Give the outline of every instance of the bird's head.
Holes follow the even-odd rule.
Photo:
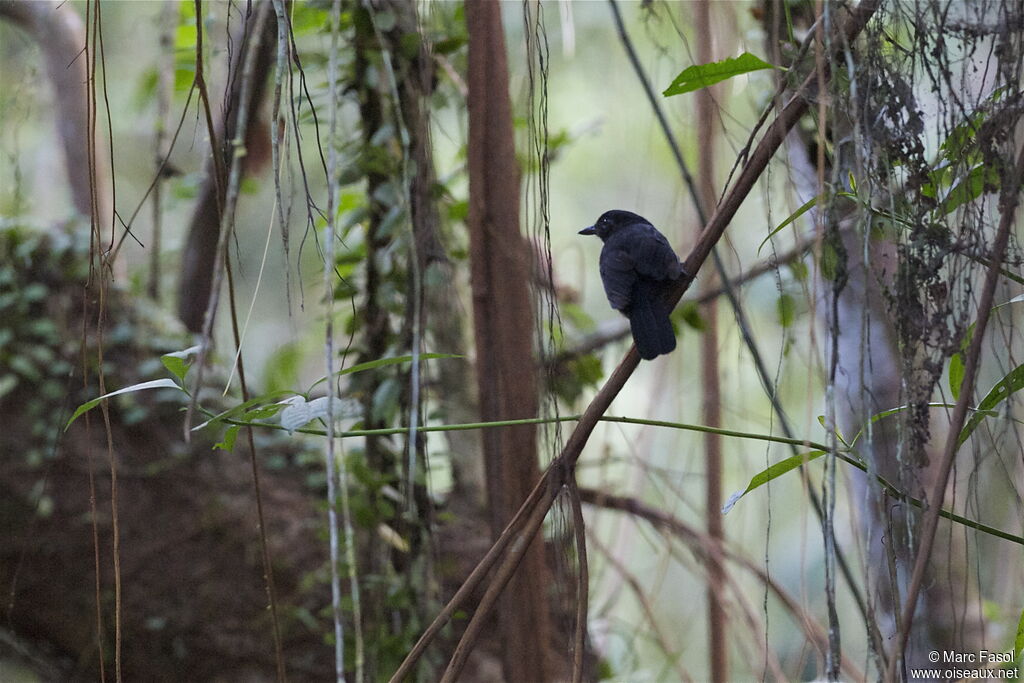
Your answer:
[[[602,214],[594,224],[580,231],[579,234],[586,235],[597,235],[602,241],[606,241],[616,230],[630,225],[639,224],[649,224],[649,221],[634,213],[623,210],[611,210]]]

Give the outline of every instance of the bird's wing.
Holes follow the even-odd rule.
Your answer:
[[[658,280],[675,279],[681,274],[681,263],[665,237],[650,224],[637,224],[628,228],[624,237],[628,237],[631,251],[634,257],[636,271],[643,276]]]
[[[632,291],[637,279],[637,274],[633,255],[627,244],[609,241],[602,249],[599,265],[601,278],[610,304],[614,309],[623,311],[629,308]]]

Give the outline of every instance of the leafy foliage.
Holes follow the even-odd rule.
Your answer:
[[[95,391],[95,384],[85,388],[78,374],[84,366],[92,379],[98,368],[92,317],[83,318],[83,294],[90,281],[90,254],[86,231],[48,232],[14,222],[0,229],[0,361],[0,407],[14,419],[24,420],[27,438],[22,452],[27,464],[38,464],[50,454],[72,406]],[[159,311],[128,302],[123,292],[113,287],[108,291],[107,306],[118,311],[118,324],[106,330],[103,371],[111,386],[135,384],[157,373],[159,365],[136,364],[134,354],[137,349],[151,349],[154,355],[179,342],[175,331]],[[146,408],[127,402],[123,407],[126,422],[139,421],[146,413]],[[89,341],[83,346],[83,333]]]

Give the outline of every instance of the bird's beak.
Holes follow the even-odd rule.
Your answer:
[[[590,227],[585,228],[582,230],[580,230],[578,234],[585,235],[592,235],[596,234],[593,226],[588,226]]]

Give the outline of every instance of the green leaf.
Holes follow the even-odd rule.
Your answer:
[[[707,324],[700,314],[699,305],[694,301],[684,301],[672,313],[671,318],[677,323],[681,322],[695,330],[702,332],[707,328]]]
[[[566,320],[579,330],[587,332],[592,331],[596,326],[593,318],[578,304],[570,302],[566,302],[561,305],[560,315]]]
[[[468,40],[463,36],[454,36],[440,40],[433,45],[433,52],[439,54],[446,55],[455,52],[464,46]]]
[[[397,413],[403,384],[396,377],[388,377],[378,385],[373,395],[371,405],[371,415],[366,417],[371,420],[386,423]]]
[[[268,419],[275,416],[287,406],[283,402],[257,406],[243,413],[238,419],[243,422],[252,423]]]
[[[301,366],[305,356],[305,343],[298,341],[290,341],[280,346],[272,352],[263,368],[264,382],[267,389],[271,391],[285,389],[297,383]]]
[[[986,164],[980,164],[975,167],[956,185],[950,191],[937,209],[938,215],[947,215],[962,205],[975,199],[985,192],[999,187],[1001,176],[998,169]]]
[[[819,195],[805,203],[769,233],[759,246],[757,252],[760,256],[761,249],[779,232],[797,219],[816,205],[823,195]]]
[[[1015,658],[1019,658],[1024,650],[1024,611],[1022,611],[1018,624],[1014,646],[1014,654]]]
[[[806,280],[809,274],[809,268],[802,260],[793,260],[788,263],[787,266],[795,280],[802,282]]]
[[[585,388],[597,385],[604,375],[601,359],[595,353],[588,353],[571,359],[547,378],[555,394],[570,404],[579,398]]]
[[[191,23],[182,23],[176,28],[175,45],[175,49],[182,52],[194,52],[197,39],[197,30],[195,24]]]
[[[880,420],[901,412],[910,409],[911,405],[903,405],[898,407],[880,412],[874,415],[870,418],[869,422],[873,424]],[[928,407],[937,408],[944,408],[951,409],[955,407],[955,404],[931,402],[927,404]],[[852,449],[864,432],[863,428],[857,432],[847,446]],[[823,417],[819,417],[819,422],[820,420],[824,426]]]
[[[1005,87],[994,90],[982,103],[980,107],[971,113],[950,131],[947,137],[940,145],[940,149],[946,159],[954,162],[964,158],[971,151],[977,147],[977,132],[985,122],[986,118],[993,114],[992,105],[1001,101],[1006,91]]]
[[[796,304],[795,299],[789,294],[783,293],[777,298],[776,305],[777,318],[781,327],[786,328],[791,326],[796,316]]]
[[[117,395],[151,389],[162,388],[172,388],[184,393],[186,392],[176,383],[173,380],[166,378],[135,384],[130,386],[116,391],[105,394],[82,404],[77,408],[65,426],[65,430],[81,415],[90,410],[100,403],[104,399]]]
[[[735,76],[759,70],[776,68],[773,64],[768,63],[748,52],[744,53],[737,57],[732,57],[716,62],[700,65],[693,65],[683,70],[663,93],[665,97],[696,91]]]
[[[468,216],[468,210],[469,208],[468,201],[459,201],[452,204],[448,207],[448,218],[454,222],[466,220]]]
[[[826,241],[822,244],[819,265],[823,278],[830,282],[835,282],[841,271],[841,268],[845,265],[841,262],[840,255],[834,245],[830,241]]]
[[[816,204],[824,199],[827,194],[824,194],[816,196],[807,202],[801,207],[795,211],[787,218],[773,228],[766,238],[758,246],[758,256],[763,248],[782,228],[796,220],[812,209]],[[850,200],[857,200],[857,196],[846,191],[839,191],[835,196]],[[850,174],[850,182],[853,183],[853,174]]]
[[[730,496],[722,509],[722,514],[727,514],[739,500],[748,493],[794,469],[823,455],[828,451],[815,450],[804,454],[799,454],[786,458],[755,475],[750,481],[747,488]]]
[[[225,432],[223,439],[212,447],[214,450],[219,449],[224,450],[229,452],[233,450],[236,439],[240,429],[240,425],[231,425]]]
[[[990,391],[977,407],[977,411],[971,417],[960,433],[957,444],[958,447],[962,445],[982,420],[994,414],[993,408],[1024,386],[1024,363],[1014,368],[1001,379]]]
[[[954,400],[959,398],[963,375],[964,370],[963,365],[967,351],[974,334],[976,323],[972,323],[967,329],[959,349],[957,353],[950,358],[949,375],[949,388]],[[995,311],[1001,308],[1012,304],[1024,302],[1024,293],[1002,303],[996,305],[990,310]]]
[[[234,406],[211,417],[207,421],[192,428],[191,431],[198,431],[202,429],[219,423],[227,419],[231,419],[241,415],[246,415],[247,419],[251,419],[251,416],[245,414],[248,410],[254,406],[276,400],[282,396],[296,395],[294,391],[280,390],[267,393],[250,399],[240,404]]]
[[[201,350],[201,345],[195,345],[184,350],[162,355],[161,360],[163,364],[174,376],[178,378],[179,382],[183,382],[186,374],[191,365],[191,357],[197,354]]]
[[[976,323],[972,323],[968,328],[960,345],[959,351],[950,358],[948,383],[950,391],[954,400],[958,400],[963,379],[964,369],[964,362],[967,350],[974,334]]]

